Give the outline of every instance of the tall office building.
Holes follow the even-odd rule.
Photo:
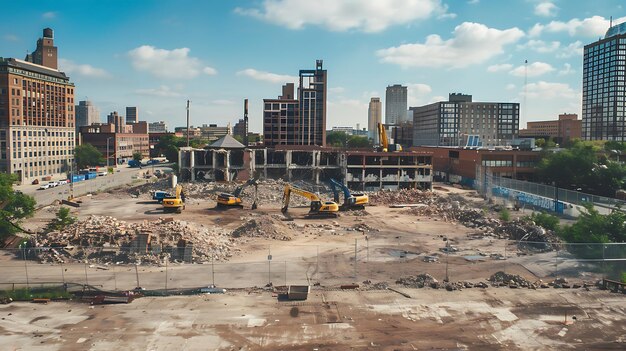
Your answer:
[[[0,172],[16,174],[22,182],[45,176],[57,176],[69,169],[72,161],[75,142],[74,85],[64,73],[57,70],[57,51],[53,44],[51,29],[45,28],[43,37],[38,40],[38,49],[28,57],[33,63],[12,58],[0,58]]]
[[[139,122],[138,115],[138,108],[136,107],[126,107],[126,124],[132,124],[137,123]]]
[[[115,132],[118,133],[125,133],[126,129],[126,125],[124,117],[125,116],[119,115],[117,111],[112,111],[107,117],[107,123],[115,126]]]
[[[603,38],[584,47],[583,68],[582,132],[584,140],[605,140],[626,141],[626,49],[626,22],[610,27]]]
[[[161,121],[157,122],[152,122],[148,124],[148,133],[167,133],[168,131],[167,125],[164,121]]]
[[[52,28],[45,28],[43,31],[43,38],[38,39],[36,49],[32,53],[27,55],[25,61],[50,68],[54,69],[58,69],[57,48],[54,44],[54,34]]]
[[[75,106],[76,110],[76,129],[77,133],[81,126],[88,126],[100,122],[100,112],[98,108],[90,101],[79,101],[79,104]]]
[[[294,83],[287,83],[282,88],[282,95],[275,99],[264,99],[263,120],[263,129],[264,145],[268,146],[281,145],[295,145],[299,143],[298,133],[299,117],[298,111],[299,109],[299,102],[294,96]]]
[[[508,146],[517,135],[519,127],[519,103],[477,102],[472,102],[472,95],[456,94],[449,94],[449,100],[418,107],[411,107],[414,116],[413,127],[413,146],[463,146],[471,135],[478,136],[484,146]]]
[[[368,114],[368,137],[373,141],[375,145],[379,144],[379,138],[377,130],[378,123],[382,123],[382,105],[379,97],[372,97],[369,103]]]
[[[316,66],[315,70],[299,70],[299,87],[298,91],[299,99],[299,132],[297,145],[312,145],[325,146],[326,142],[326,111],[327,89],[327,71],[323,69],[323,60],[316,60]]]
[[[397,85],[388,86],[386,89],[385,114],[385,123],[388,125],[396,125],[407,121],[407,86]]]

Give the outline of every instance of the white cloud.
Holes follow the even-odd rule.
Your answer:
[[[558,7],[551,2],[547,1],[546,2],[542,2],[536,5],[534,11],[535,15],[546,17],[552,17],[556,16],[556,13],[558,9]]]
[[[506,90],[510,91],[515,89],[516,87],[516,85],[511,83],[510,83],[506,85],[505,88]]]
[[[579,94],[567,84],[563,83],[555,83],[543,81],[540,81],[536,83],[531,83],[527,84],[525,90],[528,98],[543,99],[543,100],[550,99],[560,98],[571,99],[578,99]],[[524,93],[522,91],[522,96]]]
[[[542,62],[534,62],[526,66],[522,65],[517,67],[509,72],[510,74],[515,76],[522,77],[527,73],[528,77],[532,77],[539,76],[555,70],[550,64]]]
[[[417,20],[426,19],[434,16],[445,17],[447,10],[447,5],[442,4],[441,0],[318,0],[314,1],[306,0],[264,0],[260,8],[245,8],[237,7],[234,13],[250,16],[291,29],[301,29],[308,25],[313,25],[322,27],[332,31],[338,31],[355,30],[367,32],[380,32],[391,26],[407,24]]]
[[[432,87],[429,85],[420,83],[406,84],[408,91],[408,106],[418,106],[426,104],[428,101],[428,97],[432,92]]]
[[[141,89],[135,90],[135,93],[141,95],[153,96],[160,97],[179,97],[182,95],[178,92],[173,90],[169,87],[165,85],[162,85],[157,88],[145,89]]]
[[[478,23],[465,22],[455,28],[452,39],[444,40],[438,35],[429,35],[424,43],[406,44],[376,51],[382,62],[395,64],[405,67],[443,67],[460,68],[482,63],[503,52],[503,46],[517,41],[525,35],[520,29],[514,28],[503,30],[494,29]]]
[[[57,12],[53,11],[50,11],[43,13],[42,16],[43,19],[55,19],[57,15]]]
[[[540,35],[544,32],[557,33],[562,32],[566,32],[571,36],[594,37],[603,36],[606,32],[610,24],[610,20],[600,16],[594,16],[580,20],[577,18],[572,19],[567,22],[557,21],[552,21],[545,25],[537,23],[533,26],[529,32],[530,36],[535,37]],[[617,18],[613,23],[616,24],[626,21],[626,17]]]
[[[212,101],[212,104],[219,105],[233,105],[235,101],[223,99],[217,99]]]
[[[477,4],[481,1],[479,0],[469,0],[467,3],[472,5]]]
[[[563,69],[558,72],[559,75],[567,75],[575,73],[576,71],[572,69],[571,65],[569,63],[565,63]]]
[[[333,87],[328,89],[328,92],[338,94],[344,93],[347,90],[343,87]]]
[[[59,70],[68,73],[69,75],[73,74],[77,74],[81,76],[87,77],[98,78],[105,78],[111,76],[108,72],[103,69],[94,67],[88,64],[78,64],[70,60],[60,58],[58,63],[59,67]]]
[[[574,56],[578,56],[582,57],[583,53],[583,45],[581,41],[577,41],[575,42],[570,44],[566,47],[562,48],[557,54],[557,58],[568,58]]]
[[[15,42],[19,41],[19,37],[13,34],[5,34],[4,36],[3,34],[3,39],[7,41]]]
[[[206,66],[197,58],[189,56],[190,48],[181,48],[170,50],[157,48],[153,46],[143,45],[127,52],[133,66],[137,70],[147,72],[159,78],[178,79],[187,79],[196,77],[201,73],[212,75],[217,73],[215,69]]]
[[[492,65],[487,68],[487,71],[492,73],[497,72],[508,71],[512,69],[514,65],[510,64],[495,64],[497,65]]]
[[[260,71],[253,69],[249,68],[235,73],[239,76],[246,76],[252,78],[256,80],[265,81],[273,83],[280,83],[282,84],[290,82],[296,82],[299,78],[294,76],[277,74],[264,71]]]
[[[522,50],[525,49],[529,49],[541,53],[549,53],[554,52],[560,48],[560,42],[558,41],[546,42],[541,40],[537,40],[531,39],[526,44],[518,45],[518,49]]]
[[[360,128],[367,127],[367,119],[369,102],[369,98],[361,100],[353,99],[328,100],[328,115],[327,124],[328,130],[334,126],[351,126],[355,127],[357,123],[360,124]]]

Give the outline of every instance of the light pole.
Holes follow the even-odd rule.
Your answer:
[[[107,137],[106,143],[107,145],[107,171],[108,173],[109,165],[110,156],[109,151],[109,143],[110,139],[114,138],[112,137]]]
[[[449,252],[450,250],[449,241],[447,237],[444,237],[443,240],[446,244],[445,250],[446,254],[446,263],[445,274],[445,278],[444,282],[449,282],[448,266]]]

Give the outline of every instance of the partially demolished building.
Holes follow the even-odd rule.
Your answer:
[[[317,184],[332,178],[342,181],[352,189],[371,191],[382,189],[398,189],[409,188],[432,189],[432,152],[379,152],[371,150],[359,150],[313,146],[277,145],[273,148],[261,147],[245,147],[234,139],[230,140],[226,137],[219,140],[205,149],[181,148],[179,152],[179,173],[182,181],[244,181],[250,178],[252,174],[258,175],[263,179],[282,179],[289,182],[300,180],[311,181]]]

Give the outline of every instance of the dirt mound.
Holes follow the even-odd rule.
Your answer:
[[[294,231],[288,226],[281,221],[269,215],[263,215],[258,217],[254,217],[248,220],[243,224],[231,232],[231,236],[235,238],[246,237],[260,237],[286,241],[291,240],[294,235]]]

